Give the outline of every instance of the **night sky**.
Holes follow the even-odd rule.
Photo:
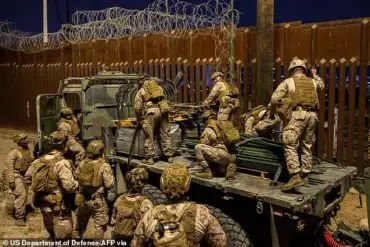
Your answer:
[[[350,1],[338,0],[313,0],[309,1],[285,0],[275,0],[275,23],[294,21],[301,21],[304,23],[308,23],[335,20],[366,17],[370,17],[370,0],[354,0]],[[8,20],[16,23],[17,29],[24,31],[36,33],[42,32],[42,0],[0,0],[0,20]],[[143,9],[153,0],[70,0],[70,6],[71,14],[77,10],[97,10],[110,7],[117,6],[130,9]],[[66,15],[65,0],[48,0],[49,20],[49,32],[53,32],[60,29],[60,25],[66,23]],[[235,6],[242,14],[238,26],[254,26],[256,23],[256,0],[235,0]],[[200,0],[188,0],[188,2],[197,3],[204,2]],[[58,6],[60,18],[59,19],[57,8]]]

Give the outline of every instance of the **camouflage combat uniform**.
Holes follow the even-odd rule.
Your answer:
[[[217,115],[217,120],[232,120],[232,108],[229,106],[220,106],[220,101],[219,103],[218,97],[220,93],[221,92],[226,90],[226,88],[225,81],[221,80],[216,82],[215,86],[212,88],[211,92],[203,103],[205,105],[210,105],[214,104],[219,106],[218,112]]]
[[[196,203],[196,212],[194,222],[194,229],[185,229],[185,231],[190,230],[187,234],[188,239],[193,244],[189,247],[198,246],[202,239],[204,239],[208,246],[215,247],[226,247],[227,242],[226,240],[226,236],[220,225],[218,221],[210,212],[205,206]],[[159,221],[155,217],[155,211],[157,207],[156,207],[145,214],[143,218],[139,223],[135,232],[134,238],[131,243],[131,247],[140,247],[147,246],[146,243],[151,237]],[[175,214],[182,211],[182,209],[190,202],[182,202],[180,203],[166,206],[167,209]]]
[[[104,195],[106,189],[108,190],[114,188],[114,179],[110,165],[104,160],[97,159],[93,161],[86,159],[76,168],[75,175],[79,182],[79,177],[84,165],[88,162],[91,162],[100,167],[97,174],[102,182],[102,186],[95,190],[95,188],[93,194],[87,195],[91,198],[85,198],[83,207],[79,207],[76,211],[77,221],[75,232],[76,230],[82,238],[86,228],[91,215],[94,219],[95,235],[95,239],[102,239],[107,228],[109,220],[109,212],[107,203],[106,199]],[[80,191],[83,187],[83,185],[80,185]]]
[[[197,204],[193,202],[186,202],[184,199],[190,187],[191,177],[189,170],[185,167],[177,164],[173,164],[168,166],[161,175],[160,184],[162,190],[170,200],[171,205],[159,205],[148,211],[141,220],[137,226],[131,246],[136,247],[147,246],[152,242],[156,243],[160,246],[198,246],[202,240],[206,240],[207,246],[216,247],[223,247],[227,245],[226,235],[218,221],[205,206]],[[163,237],[161,237],[160,229],[163,229]],[[176,226],[172,230],[170,227]]]
[[[77,136],[80,130],[79,129],[78,125],[77,120],[73,119],[69,119],[61,118],[57,125],[57,130],[61,132],[64,135],[68,137],[67,146],[68,150],[73,154],[75,154],[75,160],[73,160],[77,163],[82,161],[84,157],[85,151],[84,149],[78,141]]]
[[[6,158],[5,162],[7,173],[7,177],[6,179],[9,184],[13,182],[15,187],[12,192],[15,197],[14,205],[15,211],[15,219],[24,219],[26,215],[27,195],[28,191],[28,187],[25,183],[24,176],[28,168],[33,160],[32,152],[28,149],[24,149],[23,147],[19,146],[16,148],[12,149]]]
[[[266,138],[270,138],[271,137],[271,133],[274,128],[277,127],[280,122],[279,118],[275,114],[274,118],[271,118],[270,115],[269,111],[266,109],[259,112],[257,118],[253,115],[246,115],[244,119],[244,133],[248,135],[266,137]]]
[[[168,118],[162,115],[158,106],[158,104],[154,104],[150,101],[146,102],[144,99],[144,95],[147,94],[143,86],[138,91],[135,97],[134,102],[134,108],[137,118],[140,119],[143,117],[143,128],[145,135],[145,141],[144,145],[145,149],[145,153],[149,158],[153,158],[155,154],[155,144],[154,146],[155,136],[156,132],[159,130],[161,146],[164,154],[167,158],[172,157],[173,153],[171,146],[171,141],[169,133],[170,131],[169,125]]]
[[[62,203],[61,209],[56,210],[51,206],[43,203],[41,207],[41,213],[43,217],[44,226],[50,235],[51,238],[62,239],[67,239],[71,237],[73,229],[72,215],[70,197],[70,193],[75,193],[79,186],[72,173],[72,168],[70,162],[64,159],[62,153],[54,151],[42,157],[47,160],[51,160],[57,158],[61,160],[56,163],[52,167],[55,178],[59,188],[54,193],[61,192],[63,198]],[[35,165],[40,159],[33,161],[25,176],[26,182],[29,184],[31,184],[32,177],[35,175],[36,171]]]

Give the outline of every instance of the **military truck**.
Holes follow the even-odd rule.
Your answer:
[[[315,172],[309,176],[309,187],[301,187],[293,193],[282,193],[278,186],[284,182],[284,162],[281,150],[281,144],[264,139],[256,139],[243,135],[238,156],[238,171],[234,180],[227,181],[222,177],[216,177],[210,180],[193,177],[188,199],[207,205],[220,222],[228,237],[228,246],[325,246],[324,227],[340,208],[340,204],[350,187],[350,181],[356,172],[354,167],[340,167],[333,163],[315,158]],[[158,189],[160,175],[168,164],[159,160],[153,166],[146,165],[140,161],[143,153],[143,135],[140,125],[136,125],[132,105],[135,93],[137,90],[136,83],[139,78],[138,74],[124,74],[117,72],[106,72],[96,76],[81,78],[74,77],[61,80],[57,94],[46,94],[37,96],[38,139],[37,154],[47,152],[48,148],[44,138],[56,129],[60,107],[70,105],[76,114],[81,113],[82,117],[80,138],[85,147],[93,139],[103,139],[106,146],[105,155],[115,172],[118,193],[123,193],[126,189],[124,178],[125,172],[134,167],[145,167],[150,173],[150,181],[147,193],[155,203],[163,203],[167,200]],[[170,116],[172,121],[170,134],[174,146],[179,151],[173,162],[187,165],[194,161],[191,148],[197,141],[197,134],[188,136],[188,132],[201,133],[201,127],[197,119],[201,111],[201,106],[184,104],[186,110]],[[171,101],[173,106],[180,106],[176,102],[176,90],[181,80],[181,72],[173,81],[154,78],[165,90],[167,100]],[[246,171],[253,171],[273,176],[255,176]],[[162,155],[157,145],[157,157]]]

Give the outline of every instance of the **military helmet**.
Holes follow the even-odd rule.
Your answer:
[[[212,80],[217,79],[215,78],[219,76],[223,77],[224,76],[222,72],[216,72],[212,74],[211,79]]]
[[[48,143],[51,145],[55,145],[55,144],[59,145],[64,143],[65,139],[65,137],[62,133],[58,131],[55,131],[51,133],[48,137]]]
[[[69,115],[73,114],[73,110],[69,107],[63,107],[60,112],[62,113],[60,114]]]
[[[139,80],[143,80],[148,79],[151,77],[146,73],[144,73],[140,75]]]
[[[99,155],[103,153],[104,149],[104,145],[102,141],[100,140],[95,140],[91,142],[90,142],[88,146],[86,152],[87,150],[87,153],[94,155]]]
[[[130,188],[133,188],[139,191],[143,188],[149,176],[147,171],[143,168],[134,168],[126,174],[126,180]]]
[[[19,141],[20,141],[27,138],[27,135],[23,133],[16,133],[18,134],[14,134],[13,139],[13,140],[15,143],[19,143]]]
[[[305,70],[307,70],[307,68],[304,61],[299,59],[293,59],[289,66],[288,71],[294,70],[296,68],[301,68]]]
[[[171,199],[181,198],[180,197],[188,192],[190,186],[191,178],[190,172],[188,170],[185,166],[177,164],[172,164],[167,167],[164,171],[161,176],[160,182],[160,186],[163,192]]]

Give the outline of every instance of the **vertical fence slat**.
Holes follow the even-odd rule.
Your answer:
[[[317,137],[318,149],[318,153],[319,157],[323,157],[324,152],[325,136],[324,128],[325,120],[325,88],[319,92],[319,103],[320,107],[319,114],[318,133]],[[326,88],[326,61],[327,60],[323,59],[320,62],[320,76],[324,81],[324,85]]]
[[[257,84],[257,63],[256,59],[253,59],[252,62],[252,79],[251,96],[252,108],[256,106],[256,102]]]
[[[194,92],[195,94],[194,90],[195,86],[194,88],[194,79],[195,81],[194,76],[195,78],[194,71],[194,66],[195,66],[192,60],[190,58],[189,65],[190,77],[189,81],[190,85],[189,93],[190,99],[190,103],[194,103]]]
[[[165,62],[166,62],[166,66],[165,71],[166,69],[165,78],[167,80],[172,80],[174,79],[174,75],[171,79],[170,72],[171,62],[170,58],[167,58]]]
[[[184,78],[183,95],[183,101],[184,103],[188,103],[189,101],[188,96],[189,98],[188,91],[189,93],[189,89],[188,85],[189,81],[188,65],[188,61],[186,58],[183,62],[183,68],[185,72]]]
[[[200,82],[201,74],[200,69],[200,65],[201,61],[199,57],[196,61],[196,79],[195,83],[196,87],[196,101],[197,103],[201,102],[201,99],[200,94],[201,96]]]
[[[284,26],[284,79],[286,79],[289,77],[289,73],[288,69],[290,61],[290,25],[289,23]]]
[[[215,71],[215,67],[214,60],[215,59],[211,58],[209,60],[209,76],[210,78]],[[210,93],[213,87],[214,81],[210,79],[209,82],[208,88],[208,92],[207,96]]]
[[[153,76],[159,77],[159,60],[157,57],[154,61],[154,65],[155,65],[154,71],[155,75]]]
[[[208,94],[207,93],[207,77],[206,79],[207,71],[207,60],[205,57],[202,61],[202,100],[203,102],[206,98]]]
[[[274,89],[278,87],[281,82],[281,59],[280,57],[275,60],[275,78]]]
[[[124,64],[124,73],[129,74],[129,63],[127,60]]]
[[[160,71],[159,78],[164,79],[164,59],[163,57],[160,61]]]
[[[178,92],[178,101],[180,102],[184,102],[182,101],[183,97],[183,92],[181,83],[180,83],[177,90]],[[181,58],[180,56],[177,60],[177,71],[181,71],[182,70],[181,67],[182,69],[181,64]],[[184,69],[184,78],[187,73]]]
[[[353,163],[353,157],[354,135],[355,113],[355,109],[356,87],[356,75],[357,59],[354,57],[350,59],[350,76],[349,87],[348,118],[347,139],[348,140],[347,145],[347,165],[352,167]]]
[[[250,76],[250,65],[247,59],[246,58],[246,62],[244,64],[244,71],[243,88],[244,86],[243,95],[243,111],[246,112],[249,110],[249,96]]]
[[[149,62],[149,74],[150,76],[154,76],[153,71],[153,59],[150,59]]]
[[[344,143],[344,116],[345,110],[344,112],[345,106],[345,92],[346,70],[346,59],[342,58],[340,61],[339,81],[338,102],[338,123],[337,144],[337,161],[339,164],[343,164],[343,157],[344,149],[343,151]]]
[[[329,93],[329,97],[328,118],[328,124],[327,145],[327,159],[329,160],[333,160],[333,154],[334,148],[333,150],[334,132],[334,114],[335,100],[336,80],[336,61],[334,58],[330,60],[330,78]]]
[[[236,84],[239,91],[239,99],[241,103],[242,101],[242,94],[241,79],[241,75],[242,61],[240,60],[239,59],[236,63]]]

